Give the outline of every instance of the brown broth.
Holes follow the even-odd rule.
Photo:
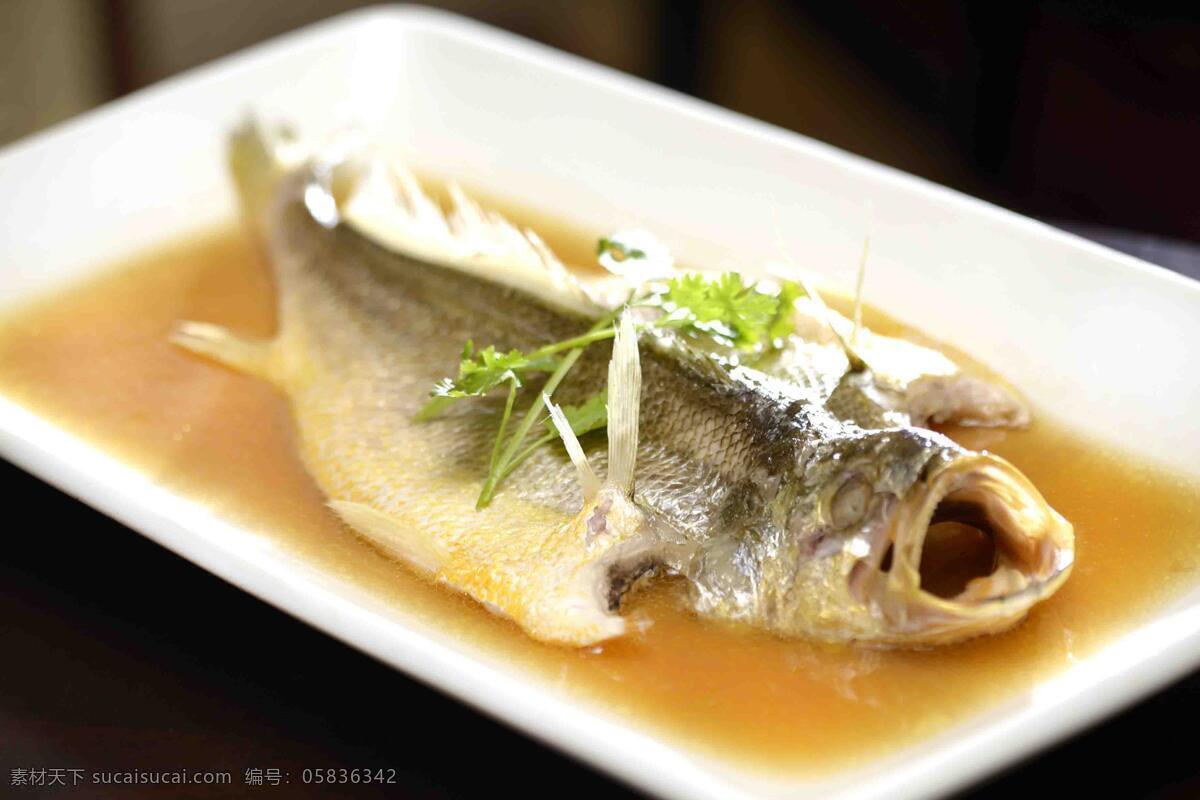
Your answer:
[[[679,587],[667,581],[631,599],[631,612],[652,622],[646,630],[592,651],[574,651],[541,645],[461,596],[428,584],[379,553],[335,521],[296,456],[287,403],[267,385],[189,356],[167,344],[166,334],[179,319],[207,319],[251,335],[273,330],[273,287],[268,271],[240,233],[224,230],[161,250],[11,313],[0,322],[0,393],[118,456],[161,482],[263,532],[300,559],[360,587],[374,598],[429,621],[496,658],[543,677],[554,690],[586,701],[701,752],[773,772],[816,774],[893,750],[1032,686],[1121,633],[1196,581],[1198,485],[1089,442],[1043,416],[1026,432],[951,430],[964,444],[999,452],[1023,469],[1077,529],[1077,567],[1065,587],[1012,632],[935,650],[878,652],[792,641],[700,620],[683,610]],[[872,311],[867,320],[877,329],[914,335]]]

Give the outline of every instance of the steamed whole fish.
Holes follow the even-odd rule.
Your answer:
[[[964,450],[945,437],[910,423],[953,418],[982,424],[1022,422],[1025,409],[1007,392],[963,375],[943,357],[922,370],[915,350],[889,355],[883,337],[854,337],[859,349],[835,348],[822,329],[792,338],[772,362],[753,369],[667,330],[635,333],[633,312],[622,315],[616,340],[589,348],[552,399],[570,403],[608,385],[608,432],[577,438],[556,414],[565,445],[542,446],[509,477],[488,507],[475,510],[504,398],[459,403],[431,421],[414,420],[434,382],[453,371],[465,340],[526,349],[581,333],[630,289],[625,275],[588,284],[565,269],[541,242],[457,194],[449,217],[404,172],[356,155],[308,154],[264,135],[251,123],[233,135],[230,158],[248,219],[266,247],[278,286],[279,330],[271,341],[249,341],[199,321],[182,324],[176,343],[272,382],[290,399],[304,463],[346,525],[431,578],[472,597],[542,641],[585,646],[626,632],[621,599],[642,581],[665,575],[683,576],[696,613],[792,636],[899,646],[938,644],[1006,629],[1064,582],[1073,562],[1073,531],[1016,469],[998,457]],[[977,568],[949,581],[929,572],[972,538],[983,545]],[[797,302],[798,335],[806,313],[826,326],[843,324]]]

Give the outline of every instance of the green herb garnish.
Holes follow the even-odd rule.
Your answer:
[[[482,396],[505,384],[509,389],[490,458],[488,474],[477,502],[477,509],[487,506],[500,483],[536,451],[559,437],[550,419],[543,414],[545,405],[588,345],[615,336],[613,324],[621,308],[601,318],[586,333],[524,353],[515,349],[503,354],[490,346],[477,352],[469,341],[460,360],[458,378],[441,380],[434,388],[431,399],[418,414],[418,419],[430,419],[459,399]],[[663,313],[657,318],[638,324],[638,331],[654,328],[674,328],[692,337],[707,337],[717,345],[760,356],[778,347],[794,329],[791,312],[796,299],[807,294],[800,285],[786,280],[775,290],[766,290],[757,283],[747,284],[739,273],[729,272],[711,277],[695,274],[683,275],[630,301],[629,307],[659,307]],[[576,406],[562,406],[562,411],[577,437],[607,426],[606,391],[599,391]],[[509,427],[520,388],[531,373],[550,373],[510,435]],[[607,239],[600,239],[597,253],[618,252],[624,257],[637,258],[646,254]],[[540,421],[547,431],[530,439],[530,434]]]
[[[596,256],[602,256],[606,254],[611,254],[616,260],[621,261],[629,259],[644,259],[647,255],[644,250],[636,248],[630,247],[616,240],[607,238],[602,238],[598,240]]]
[[[435,388],[434,394],[450,398],[459,398],[483,395],[506,381],[515,381],[520,387],[520,377],[532,372],[550,372],[557,366],[557,361],[548,355],[526,354],[514,349],[506,353],[497,352],[493,345],[475,353],[472,341],[467,341],[460,362],[459,373],[456,379],[446,379]]]
[[[560,408],[576,436],[606,427],[607,423],[607,390],[605,389],[590,396],[580,405],[565,405]],[[548,431],[500,464],[493,460],[489,478],[493,472],[496,476],[492,489],[535,452],[539,448],[561,438],[551,419],[547,415],[542,422]],[[498,442],[503,438],[505,424],[502,420]],[[492,457],[496,459],[495,449]]]
[[[785,284],[786,288],[776,295],[764,292],[754,285],[746,285],[739,273],[729,272],[712,279],[693,274],[672,280],[661,299],[670,319],[666,324],[708,334],[723,344],[745,351],[753,350],[791,332],[789,311],[800,290],[793,284]],[[785,331],[782,326],[785,320],[788,325]]]

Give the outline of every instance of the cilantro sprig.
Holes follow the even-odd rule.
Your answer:
[[[431,394],[431,399],[417,414],[417,420],[431,419],[456,399],[484,396],[493,389],[507,382],[510,386],[510,395],[522,386],[522,378],[533,372],[551,372],[559,363],[551,355],[524,354],[517,350],[500,353],[492,345],[476,353],[473,341],[468,340],[461,356],[457,378],[446,378],[436,384]]]
[[[488,474],[477,502],[477,509],[489,504],[501,482],[541,447],[560,438],[544,411],[545,405],[587,347],[595,342],[613,338],[619,309],[601,318],[585,333],[526,352],[515,350],[500,353],[493,345],[478,351],[469,340],[461,356],[457,378],[445,378],[434,386],[429,402],[418,412],[418,420],[432,419],[457,400],[483,396],[507,384],[507,396],[490,457]],[[713,276],[689,274],[676,277],[630,301],[629,307],[658,307],[662,314],[638,325],[638,331],[654,328],[673,328],[690,337],[706,337],[717,345],[757,357],[777,348],[794,330],[791,314],[795,300],[807,293],[800,285],[786,280],[777,286],[746,281],[739,273],[729,272]],[[600,390],[576,406],[561,407],[574,432],[579,436],[607,426],[606,390]],[[538,373],[549,374],[540,390],[509,434],[517,397],[525,382]],[[615,244],[602,238],[597,251],[603,255]],[[535,426],[546,431],[530,437]],[[637,254],[622,252],[623,257],[638,258]]]
[[[756,284],[747,285],[739,273],[727,271],[714,279],[698,274],[688,275],[672,280],[661,297],[661,303],[668,314],[663,324],[709,335],[721,344],[744,351],[773,346],[774,341],[785,337],[792,331],[791,312],[793,302],[804,293],[796,284],[786,281],[776,293],[768,293]]]
[[[648,256],[643,249],[630,246],[614,238],[602,238],[598,240],[596,255],[600,257],[608,254],[620,261],[631,259],[644,259]]]

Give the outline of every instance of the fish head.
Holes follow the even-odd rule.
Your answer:
[[[1074,559],[1073,529],[1018,470],[999,456],[963,450],[941,434],[916,428],[880,430],[856,430],[832,440],[797,466],[794,488],[785,495],[784,546],[776,550],[788,563],[764,564],[764,570],[793,576],[786,591],[771,599],[777,615],[791,627],[819,627],[824,636],[877,644],[934,645],[1003,630],[1018,622],[1035,603],[1053,593],[1067,577]]]

